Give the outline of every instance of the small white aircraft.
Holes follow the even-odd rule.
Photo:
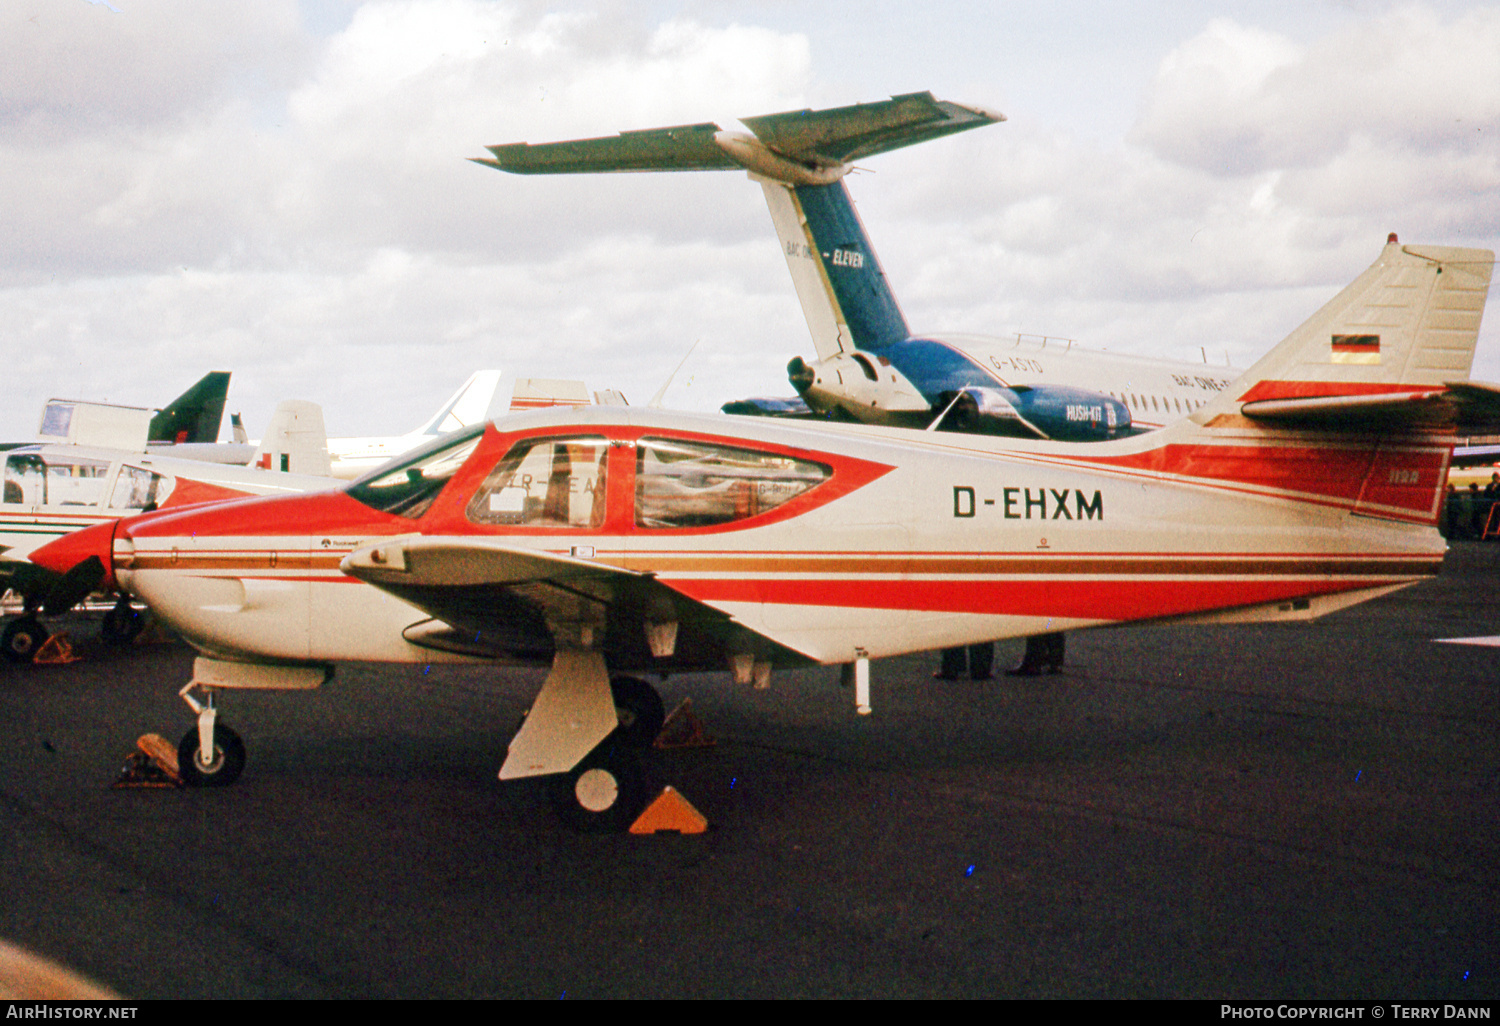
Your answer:
[[[748,399],[725,404],[725,412],[779,416],[823,415],[873,424],[925,427],[941,416],[943,429],[1075,441],[1101,440],[1155,428],[1204,406],[1241,373],[1233,368],[1085,350],[1066,339],[914,335],[909,329],[843,182],[858,159],[1004,120],[1001,114],[935,99],[926,92],[898,96],[886,101],[818,111],[805,110],[741,119],[753,134],[725,132],[713,123],[626,132],[617,136],[534,145],[519,143],[488,147],[494,158],[475,162],[517,174],[744,169],[761,184],[814,342],[816,362],[793,358],[787,371],[800,399]]]
[[[1157,432],[1087,443],[597,406],[522,414],[446,436],[338,491],[145,514],[64,537],[33,553],[39,564],[138,596],[201,652],[183,696],[198,718],[179,746],[184,775],[198,784],[230,784],[245,766],[244,742],[218,718],[214,696],[223,689],[310,689],[328,680],[340,660],[550,662],[551,669],[499,772],[502,779],[558,774],[557,806],[570,821],[595,830],[628,825],[645,799],[637,753],[661,725],[661,698],[631,673],[729,668],[736,683],[768,683],[774,667],[838,663],[848,668],[862,712],[869,707],[868,660],[934,648],[1139,620],[1206,622],[1310,619],[1418,582],[1438,573],[1446,546],[1435,528],[1457,420],[1496,419],[1500,387],[1467,383],[1495,255],[1485,250],[1400,245],[1392,239],[1372,266],[1216,399]]]
[[[86,445],[37,443],[16,446],[0,455],[3,494],[0,498],[0,593],[9,588],[23,597],[24,615],[8,619],[0,636],[0,654],[11,661],[28,662],[50,635],[37,613],[63,613],[92,590],[92,585],[81,590],[28,560],[36,549],[68,533],[149,510],[170,509],[250,495],[285,495],[340,486],[335,479],[175,458],[135,450]],[[120,644],[133,638],[141,627],[140,615],[123,600],[108,613],[102,623],[105,639]],[[98,404],[75,403],[73,413],[80,420]]]
[[[505,411],[507,396],[501,388],[502,372],[494,368],[474,372],[444,405],[424,423],[403,435],[335,438],[323,438],[328,468],[307,471],[349,480],[448,431],[483,422]],[[301,452],[302,458],[316,463],[316,445],[303,438],[289,454],[283,443],[290,427],[294,439],[299,432],[296,418],[307,418],[311,413],[304,405],[300,414],[279,413],[266,434],[277,443],[268,447],[264,440],[178,445],[162,450],[177,458],[241,465],[254,463],[266,469],[277,469],[284,454],[290,458]]]

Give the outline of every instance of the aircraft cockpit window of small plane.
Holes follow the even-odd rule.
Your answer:
[[[762,514],[824,482],[832,474],[828,466],[783,455],[714,444],[676,440],[644,438],[637,444],[636,495],[636,525],[645,528],[686,528],[722,525]]]
[[[473,453],[485,429],[485,423],[480,423],[462,431],[445,435],[392,463],[385,464],[354,482],[346,491],[350,497],[377,510],[410,519],[419,518],[428,510],[446,484]]]
[[[517,443],[493,469],[468,503],[467,518],[476,524],[533,527],[600,529],[606,520],[606,474],[609,442],[601,437],[527,439]]]

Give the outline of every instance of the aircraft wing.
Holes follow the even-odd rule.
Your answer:
[[[441,621],[433,633],[407,631],[408,640],[441,648],[482,650],[487,642],[507,642],[521,647],[564,643],[615,650],[649,650],[657,659],[723,666],[723,656],[751,644],[753,634],[726,614],[662,584],[652,574],[606,565],[581,555],[562,555],[515,545],[502,538],[406,536],[353,550],[340,564],[341,571],[392,594]],[[780,661],[795,662],[808,657],[761,635],[753,635],[753,648],[763,655],[775,649]],[[468,638],[446,636],[441,626],[449,625]]]

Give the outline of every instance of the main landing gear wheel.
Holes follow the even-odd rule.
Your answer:
[[[238,779],[244,767],[246,757],[244,744],[236,732],[221,723],[214,724],[214,741],[212,757],[206,760],[202,758],[198,729],[196,725],[184,736],[178,748],[179,774],[186,785],[198,787],[219,787],[231,785]]]
[[[637,753],[620,741],[617,735],[613,735],[569,772],[559,775],[553,786],[552,801],[556,812],[568,825],[582,832],[595,833],[622,832],[631,825],[644,807],[647,795],[644,771]]]
[[[11,620],[0,634],[0,650],[8,661],[19,663],[28,663],[32,661],[36,653],[49,639],[50,634],[38,619],[32,615],[24,615]]]
[[[665,709],[660,696],[649,683],[635,678],[622,676],[611,679],[610,686],[619,721],[619,727],[615,736],[628,748],[639,750],[650,748],[660,732],[665,720]]]
[[[123,599],[106,613],[101,624],[101,637],[107,644],[121,646],[128,644],[139,635],[145,624],[145,618],[142,612],[131,606],[128,600]]]

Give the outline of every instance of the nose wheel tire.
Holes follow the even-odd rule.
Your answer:
[[[239,777],[245,765],[245,747],[240,737],[232,730],[221,723],[215,723],[213,752],[209,758],[203,758],[200,748],[199,732],[196,726],[184,736],[178,748],[179,775],[187,785],[198,787],[219,787],[232,785]]]
[[[646,799],[645,775],[638,754],[612,736],[572,770],[559,776],[553,785],[552,803],[559,817],[574,829],[589,833],[614,833],[626,830],[640,814]]]
[[[23,615],[8,622],[0,635],[0,652],[9,661],[17,663],[30,663],[40,649],[51,635],[35,616]]]
[[[664,706],[660,696],[650,684],[636,678],[622,676],[611,679],[610,686],[620,725],[615,736],[628,748],[639,750],[651,747],[662,728],[665,718]]]

